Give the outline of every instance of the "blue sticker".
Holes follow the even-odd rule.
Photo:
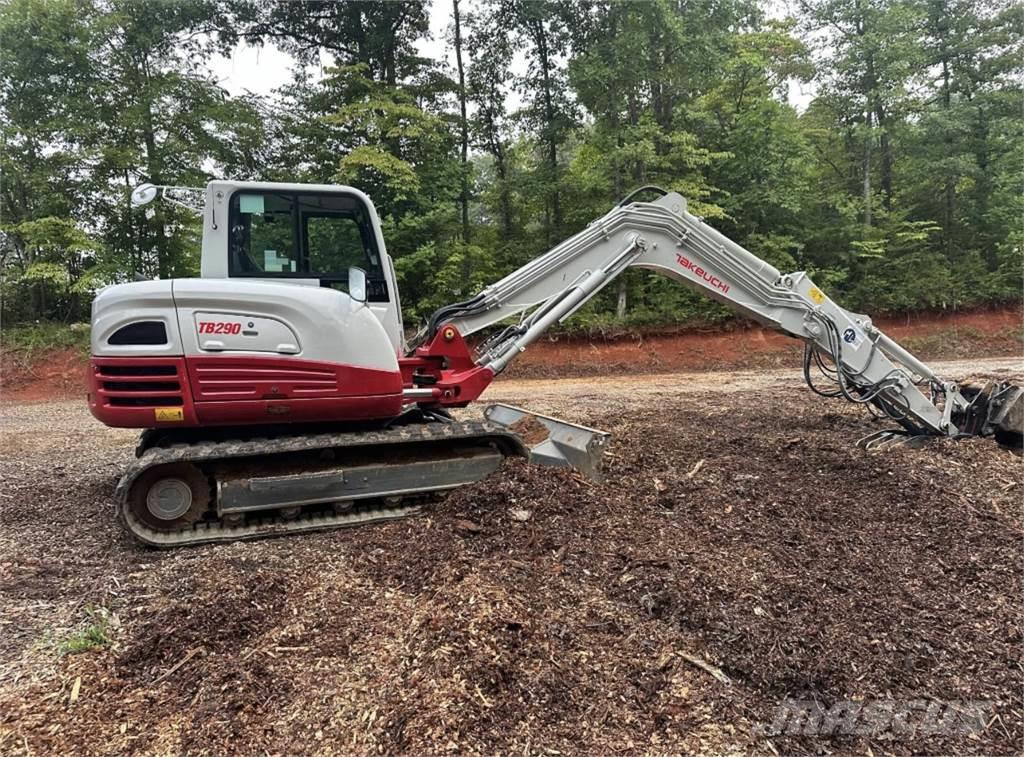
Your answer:
[[[860,346],[864,339],[864,334],[857,328],[851,326],[845,329],[842,334],[843,341],[855,349]]]

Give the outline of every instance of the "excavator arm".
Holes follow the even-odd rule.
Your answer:
[[[876,327],[868,316],[848,311],[829,298],[804,272],[784,274],[688,212],[684,197],[658,189],[662,196],[652,202],[631,202],[632,195],[583,230],[466,301],[440,308],[430,320],[416,354],[427,356],[440,353],[440,331],[449,342],[474,333],[517,316],[519,321],[496,332],[478,347],[473,366],[457,365],[453,376],[478,379],[500,373],[516,356],[554,324],[565,320],[629,267],[647,268],[698,290],[760,324],[805,342],[804,372],[808,385],[819,394],[867,405],[898,422],[911,435],[989,434],[1000,431],[1020,434],[1024,403],[1021,388],[996,383],[968,398],[955,382],[945,380]],[[828,382],[828,389],[815,385],[812,370]]]

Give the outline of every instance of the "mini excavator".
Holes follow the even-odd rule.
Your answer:
[[[202,218],[201,277],[142,281],[105,287],[93,303],[88,398],[91,413],[107,426],[143,429],[135,457],[116,488],[120,517],[130,534],[150,546],[171,547],[354,525],[404,517],[447,490],[481,480],[514,455],[541,464],[570,466],[598,478],[606,433],[506,405],[489,405],[479,421],[456,420],[449,411],[476,401],[498,373],[552,325],[565,320],[630,266],[649,269],[706,294],[752,320],[804,342],[804,377],[815,392],[862,405],[893,420],[900,429],[875,433],[860,443],[869,448],[923,436],[985,435],[1019,440],[1024,420],[1022,388],[994,382],[972,392],[942,378],[872,324],[870,317],[841,308],[803,272],[784,274],[689,213],[683,196],[653,187],[642,187],[576,234],[465,301],[439,308],[411,344],[406,342],[395,272],[373,203],[363,192],[347,186],[215,181],[200,189],[143,184],[131,194],[137,207],[159,198],[190,208]],[[465,339],[486,329],[488,334],[472,348]]]

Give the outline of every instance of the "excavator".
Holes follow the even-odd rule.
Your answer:
[[[116,487],[119,516],[128,533],[149,546],[172,547],[380,522],[409,515],[448,490],[482,480],[512,455],[540,464],[568,466],[597,479],[609,434],[508,405],[490,405],[479,420],[460,420],[450,412],[474,402],[511,361],[553,325],[568,318],[629,267],[648,269],[701,292],[752,320],[804,342],[803,377],[816,393],[860,404],[900,426],[860,440],[867,449],[921,437],[975,435],[1019,439],[1024,423],[1024,390],[999,381],[971,391],[941,377],[876,327],[868,316],[847,311],[831,299],[804,272],[784,274],[690,213],[681,194],[643,186],[578,233],[466,300],[439,308],[413,340],[406,340],[395,271],[373,203],[361,190],[345,186],[215,180],[202,189],[144,184],[131,193],[137,207],[159,198],[188,208],[202,217],[201,277],[127,282],[99,290],[92,309],[88,397],[90,412],[106,426],[142,429],[135,457]]]

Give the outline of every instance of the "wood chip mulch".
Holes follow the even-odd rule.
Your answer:
[[[852,443],[876,427],[859,412],[798,392],[771,390],[757,394],[683,395],[637,409],[610,406],[572,419],[611,431],[606,483],[593,484],[571,473],[512,462],[485,481],[457,492],[422,515],[386,526],[160,553],[133,545],[114,524],[111,491],[127,454],[78,435],[37,454],[3,458],[0,559],[0,753],[420,753],[555,754],[776,752],[782,754],[863,753],[1019,753],[1024,742],[1021,639],[1024,459],[986,440],[936,441],[923,448],[864,453]],[[829,705],[845,700],[990,701],[993,717],[979,732],[897,738],[882,735],[773,736],[760,730],[788,697]],[[59,641],[99,617],[106,617],[110,643],[79,654],[61,654]]]

